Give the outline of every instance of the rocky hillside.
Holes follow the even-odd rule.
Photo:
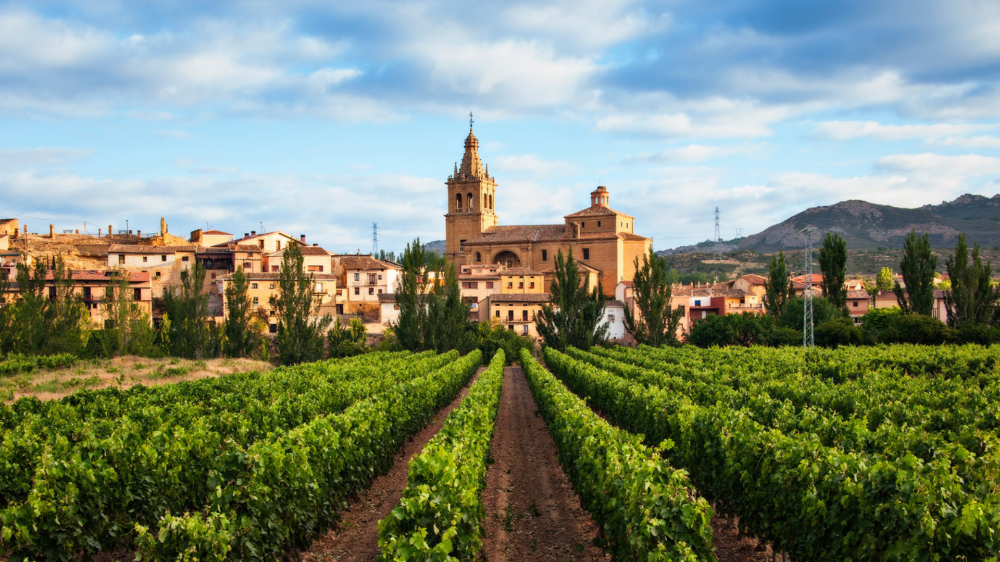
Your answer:
[[[965,232],[970,243],[976,242],[985,247],[1000,246],[1000,194],[988,198],[983,196],[966,194],[950,202],[916,208],[902,208],[856,200],[843,201],[834,205],[810,208],[782,222],[741,240],[729,242],[724,250],[746,250],[765,253],[804,247],[805,238],[801,231],[808,227],[818,229],[813,234],[814,242],[822,239],[826,232],[837,232],[846,239],[848,248],[871,250],[900,248],[906,235],[914,229],[919,233],[929,233],[933,248],[952,249],[960,232]],[[705,243],[687,251],[706,251]],[[677,248],[663,253],[682,253],[685,249]]]

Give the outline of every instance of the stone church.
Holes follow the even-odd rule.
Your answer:
[[[567,256],[570,250],[577,261],[598,271],[598,277],[607,296],[613,297],[616,285],[623,280],[631,280],[635,272],[633,261],[637,256],[640,262],[651,246],[652,240],[634,233],[634,217],[609,208],[609,192],[603,185],[590,193],[590,206],[564,217],[565,224],[499,226],[495,207],[497,184],[480,158],[478,140],[470,127],[470,132],[465,141],[465,150],[460,166],[456,164],[453,174],[447,179],[448,197],[448,211],[446,215],[446,256],[458,268],[463,265],[495,264],[541,271],[552,269],[559,249]]]

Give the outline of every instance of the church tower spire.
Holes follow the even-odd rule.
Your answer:
[[[498,218],[495,212],[495,199],[496,183],[488,174],[479,153],[479,142],[473,131],[473,119],[470,111],[470,129],[464,143],[464,153],[460,164],[452,175],[446,182],[448,189],[446,223],[446,256],[456,264],[476,262],[474,253],[466,256],[465,242],[479,239],[486,230],[498,224]],[[486,260],[486,256],[479,256],[479,260]]]

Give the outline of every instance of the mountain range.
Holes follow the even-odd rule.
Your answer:
[[[913,208],[904,208],[870,203],[858,200],[848,200],[831,205],[810,208],[760,232],[743,238],[722,242],[722,252],[751,251],[762,253],[804,248],[806,239],[803,229],[812,228],[813,246],[818,246],[827,232],[838,232],[846,241],[848,248],[870,250],[900,248],[907,234],[913,231],[929,234],[932,247],[942,249],[955,247],[959,233],[964,232],[970,244],[976,242],[985,247],[1000,246],[1000,194],[989,197],[965,194],[950,202]],[[657,252],[666,255],[695,252],[711,252],[714,245],[710,240],[695,245],[685,246]]]

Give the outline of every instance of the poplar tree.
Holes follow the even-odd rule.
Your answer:
[[[904,283],[905,289],[896,280],[893,287],[900,309],[905,313],[914,313],[928,315],[932,312],[934,300],[933,291],[933,280],[938,258],[932,253],[928,233],[918,237],[913,229],[906,237],[904,242],[903,255],[900,262],[900,268]]]
[[[226,307],[227,311],[224,329],[225,339],[225,354],[229,357],[248,357],[253,356],[261,350],[264,339],[260,331],[257,327],[258,322],[255,317],[251,300],[248,294],[249,282],[241,266],[231,276],[225,288]]]
[[[952,289],[945,291],[944,298],[947,311],[947,322],[950,327],[957,328],[964,324],[989,324],[993,320],[1000,294],[999,289],[992,286],[992,272],[991,263],[982,264],[979,244],[975,242],[972,254],[972,262],[970,266],[965,234],[961,233],[953,256],[947,257],[946,266]]]
[[[151,355],[154,351],[155,333],[151,326],[149,314],[142,310],[140,306],[134,302],[129,272],[120,269],[112,271],[106,291],[104,304],[107,318],[105,336],[100,339],[101,355],[106,357],[118,354]]]
[[[329,314],[317,319],[320,304],[313,298],[314,275],[305,273],[303,256],[297,244],[290,244],[283,254],[278,283],[279,294],[270,298],[270,303],[278,319],[277,342],[280,363],[284,365],[315,361],[323,358],[326,328],[332,323],[332,318]]]
[[[203,291],[205,272],[204,266],[197,260],[193,266],[181,272],[181,286],[178,291],[170,288],[164,291],[163,302],[165,314],[169,319],[169,326],[167,336],[171,355],[189,358],[201,358],[205,356],[209,346],[208,307],[208,294]]]
[[[470,308],[463,302],[453,266],[444,258],[433,252],[428,252],[418,238],[407,246],[402,256],[403,272],[395,296],[400,312],[399,319],[393,327],[398,341],[402,347],[413,351],[432,350],[442,352],[460,347],[469,323]]]
[[[846,274],[847,253],[846,242],[838,233],[828,232],[824,238],[823,244],[819,252],[819,263],[822,275],[821,289],[824,295],[835,308],[846,310],[847,301]]]
[[[665,260],[650,249],[647,255],[643,255],[643,262],[640,268],[638,257],[634,258],[635,275],[633,281],[633,292],[636,306],[641,314],[638,318],[634,316],[630,306],[625,307],[625,328],[638,343],[658,347],[665,344],[677,343],[677,330],[681,317],[681,310],[671,310],[672,286],[668,278]]]
[[[791,281],[788,277],[783,251],[779,251],[778,255],[772,257],[769,267],[769,275],[763,302],[767,314],[778,320],[781,316],[786,304],[794,293],[792,287]]]
[[[581,283],[577,266],[570,249],[568,258],[564,259],[562,252],[558,251],[555,263],[554,277],[550,286],[551,302],[544,304],[535,319],[538,332],[543,339],[546,345],[562,350],[569,346],[585,350],[607,339],[608,326],[602,323],[605,301],[601,284],[590,291],[588,280]]]

